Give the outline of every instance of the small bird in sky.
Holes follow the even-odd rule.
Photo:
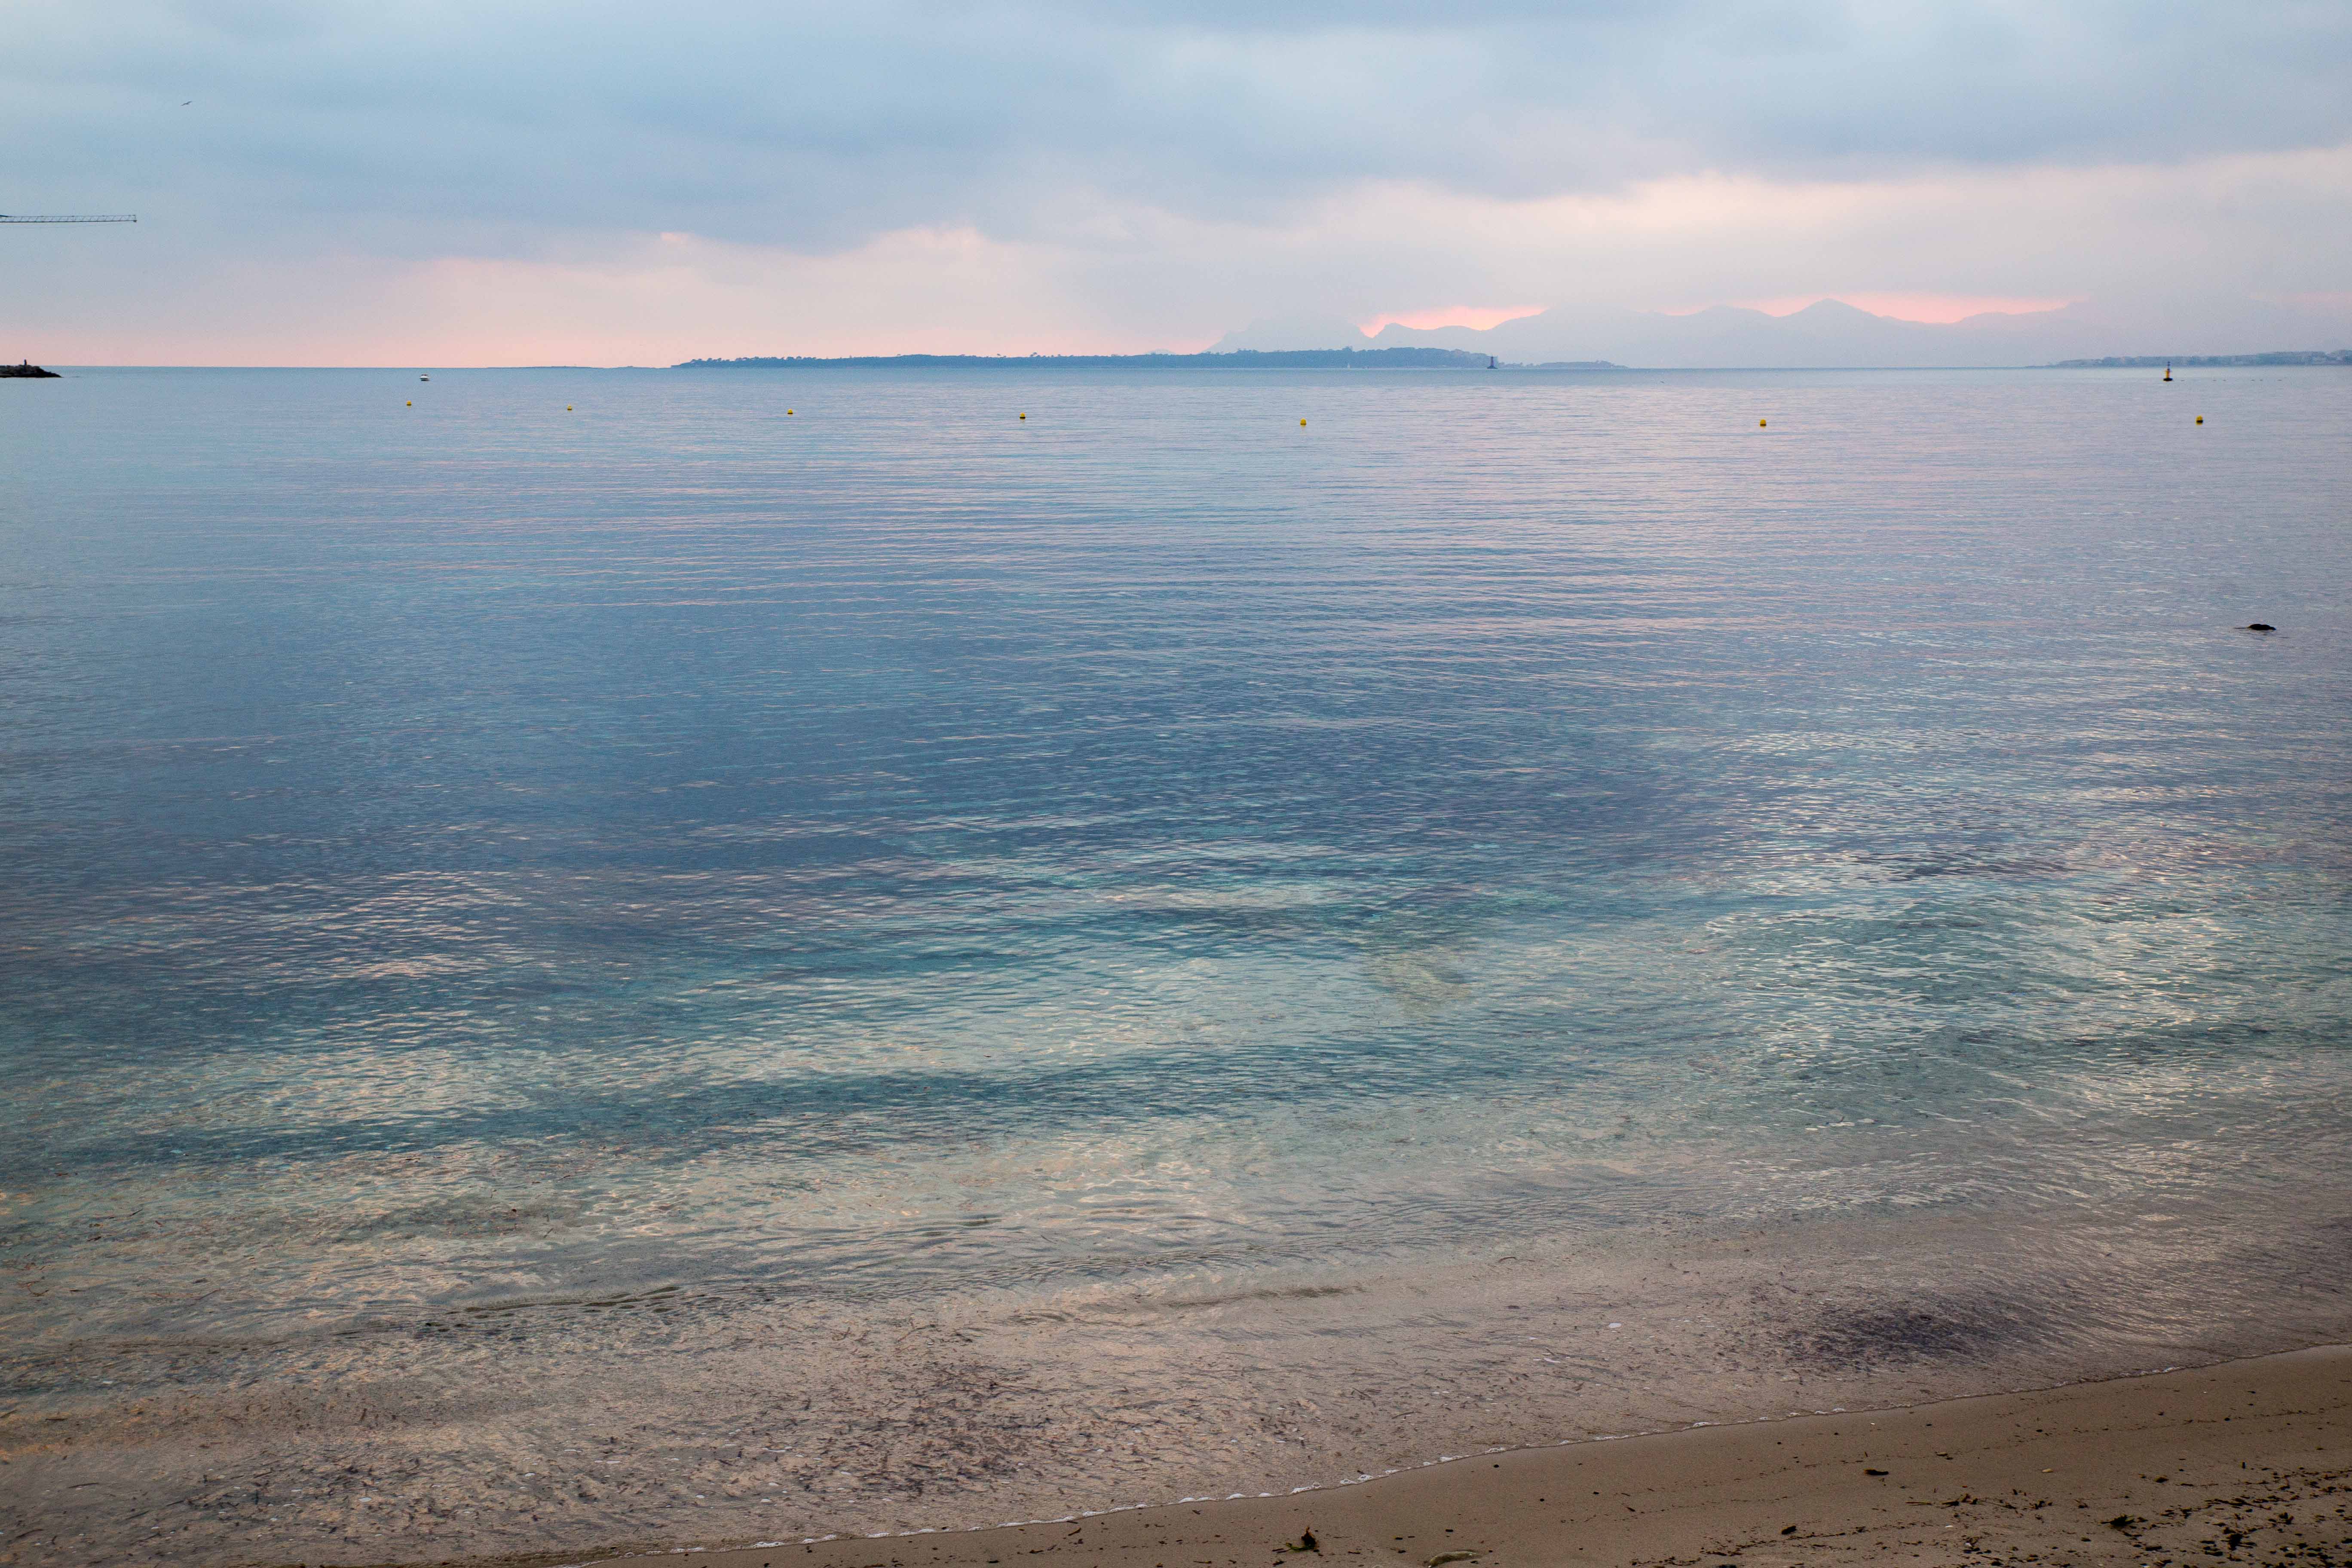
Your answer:
[[[190,106],[194,100],[184,100],[183,107]]]

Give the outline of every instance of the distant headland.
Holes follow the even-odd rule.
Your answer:
[[[1014,366],[1057,369],[1162,368],[1200,369],[1276,369],[1318,368],[1370,369],[1430,368],[1484,370],[1488,368],[1607,370],[1624,368],[1603,361],[1548,363],[1538,365],[1498,365],[1489,354],[1426,346],[1379,348],[1108,355],[1045,355],[1005,356],[914,354],[841,357],[766,356],[692,359],[672,369],[852,368],[890,368],[999,369]]]
[[[0,365],[0,378],[47,379],[60,379],[58,374],[32,364],[27,361],[15,366]]]
[[[2352,349],[2331,351],[2289,351],[2232,355],[2137,356],[2064,360],[2054,363],[2051,368],[2125,368],[2146,369],[2170,366],[2188,368],[2207,367],[2237,367],[2283,365],[2352,365]]]

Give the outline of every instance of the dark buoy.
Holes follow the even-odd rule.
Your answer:
[[[2272,625],[2267,623],[2256,622],[2249,624],[2242,628],[2254,633],[2271,633],[2277,629]]]

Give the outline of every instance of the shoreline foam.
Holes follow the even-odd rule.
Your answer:
[[[2189,1225],[2159,1258],[2100,1258],[2095,1236],[1982,1216],[1822,1222],[1544,1256],[1429,1259],[1334,1290],[1309,1279],[1259,1279],[1254,1290],[1092,1288],[1056,1296],[872,1308],[662,1300],[655,1307],[548,1318],[510,1306],[446,1325],[335,1323],[270,1347],[175,1338],[143,1350],[89,1341],[23,1363],[25,1400],[0,1420],[0,1507],[94,1559],[231,1564],[554,1561],[678,1542],[945,1537],[1013,1520],[1075,1520],[1199,1499],[1319,1497],[1370,1477],[1425,1474],[1433,1455],[1486,1455],[1780,1423],[1806,1413],[1903,1408],[2346,1342],[2344,1261],[2329,1226],[2304,1214],[2242,1219],[2228,1241]]]

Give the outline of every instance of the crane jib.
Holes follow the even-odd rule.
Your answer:
[[[72,223],[134,223],[138,221],[136,215],[14,215],[0,214],[0,223],[68,224]]]

